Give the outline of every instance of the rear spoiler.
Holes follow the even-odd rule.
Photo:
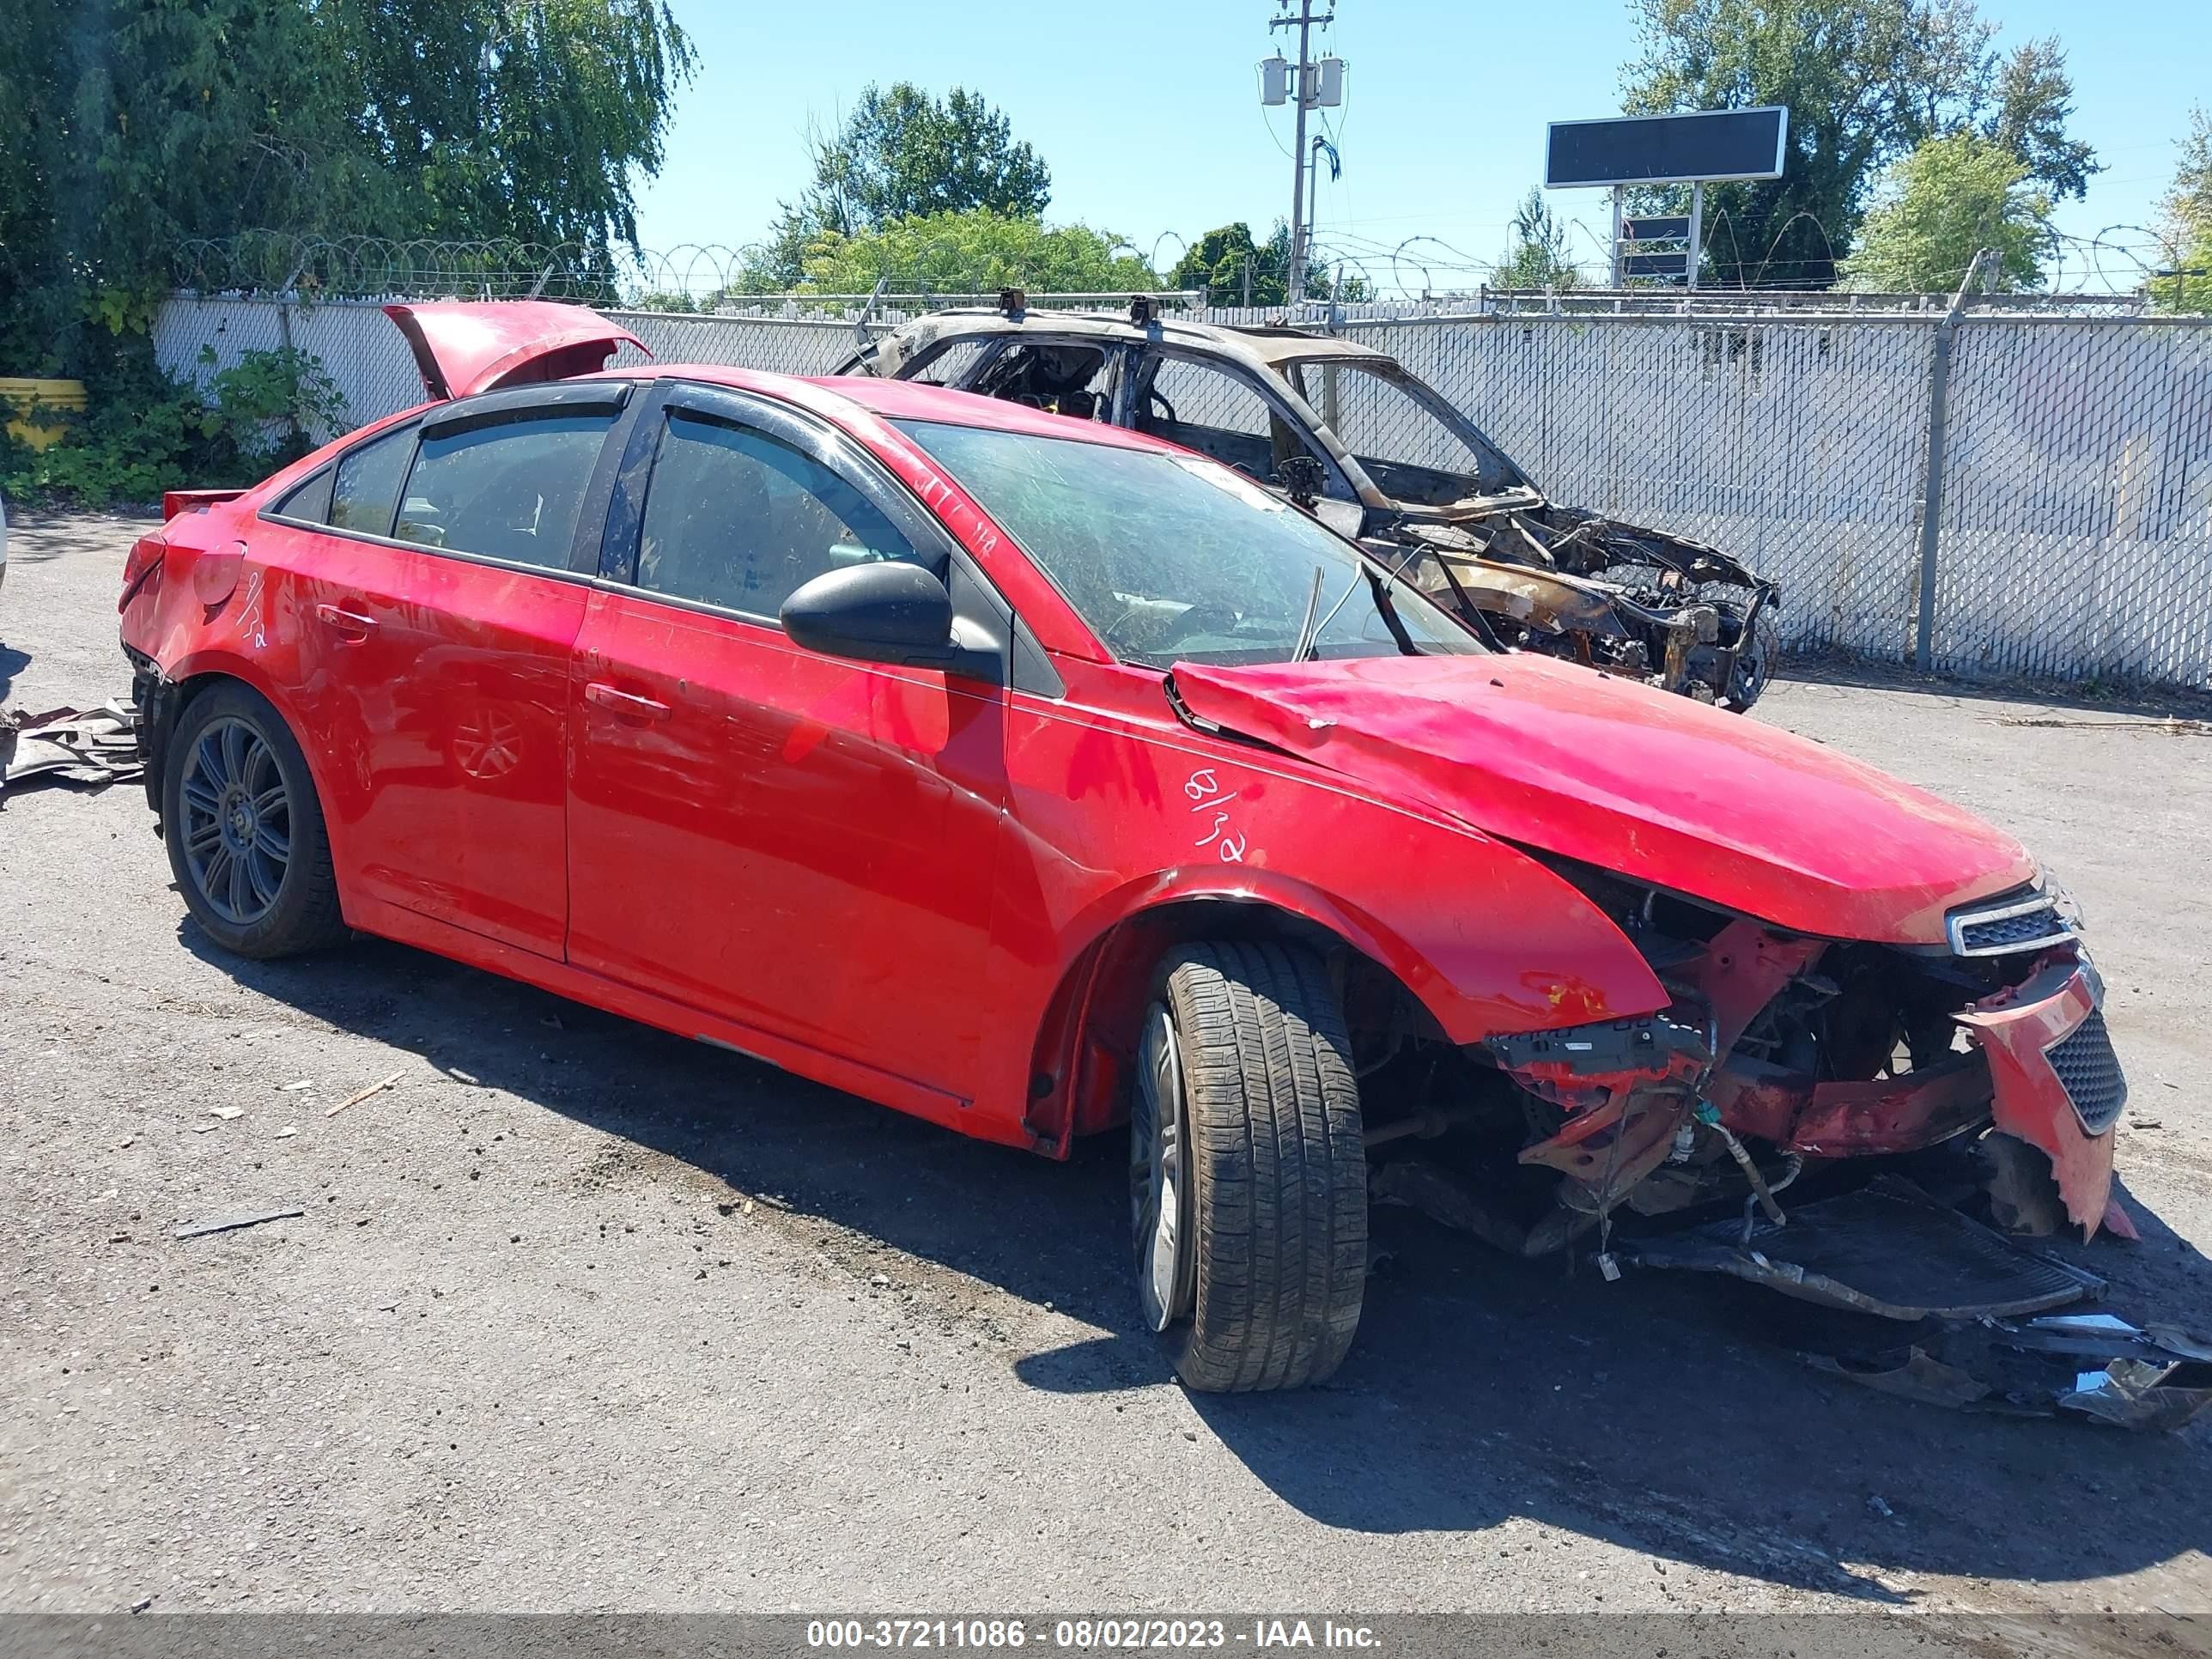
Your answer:
[[[246,493],[245,489],[166,490],[162,497],[162,515],[165,522],[185,513],[205,511],[209,507],[240,498]]]

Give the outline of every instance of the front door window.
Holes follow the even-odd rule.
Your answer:
[[[773,622],[787,596],[814,577],[851,564],[891,559],[927,563],[860,490],[797,448],[752,428],[680,410],[672,412],[660,443],[642,521],[637,585],[648,592],[710,605]]]

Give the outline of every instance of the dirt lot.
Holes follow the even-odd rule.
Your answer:
[[[2212,1609],[2212,1423],[2173,1438],[1944,1413],[1816,1376],[1776,1344],[1776,1304],[1749,1291],[1510,1262],[1395,1211],[1354,1356],[1331,1387],[1291,1397],[1191,1398],[1173,1385],[1139,1330],[1124,1267],[1121,1147],[1097,1146],[1068,1167],[974,1144],[735,1058],[382,942],[276,965],[223,959],[185,921],[140,792],[129,787],[0,797],[0,1225],[8,1260],[0,1335],[0,1609],[438,1608],[1421,1609]],[[1764,715],[1945,791],[2022,834],[2085,901],[2135,1095],[2119,1157],[2143,1243],[2085,1249],[2121,1307],[2212,1328],[2212,738],[2160,734],[2148,717],[1942,687],[1828,680],[1782,684]],[[94,702],[125,689],[112,602],[132,525],[84,518],[18,526],[0,611],[0,691],[10,707]],[[179,1243],[180,1222],[287,1204],[301,1219]],[[332,1117],[326,1108],[395,1071],[398,1085]]]

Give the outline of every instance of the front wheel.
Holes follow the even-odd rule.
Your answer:
[[[1161,963],[1142,1029],[1132,1108],[1132,1224],[1140,1307],[1185,1385],[1204,1392],[1288,1389],[1327,1378],[1342,1360],[1358,1328],[1366,1267],[1366,1166],[1357,1090],[1343,1015],[1321,959],[1309,951],[1270,942],[1221,943],[1182,947]]]
[[[1771,683],[1781,654],[1781,629],[1773,604],[1760,606],[1752,624],[1752,635],[1736,655],[1728,683],[1719,699],[1722,707],[1733,712],[1747,713]]]
[[[275,957],[337,942],[345,936],[323,817],[304,757],[281,716],[267,701],[242,684],[223,683],[187,703],[166,747],[161,822],[173,872],[195,921],[223,949],[251,958]]]

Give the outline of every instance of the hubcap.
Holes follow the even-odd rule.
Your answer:
[[[185,862],[199,896],[221,918],[236,927],[249,927],[266,915],[276,902],[289,865],[291,831],[289,797],[272,749],[255,728],[240,719],[226,718],[212,722],[198,737],[185,765],[180,795]]]
[[[1191,1235],[1191,1188],[1187,1164],[1187,1132],[1178,1048],[1172,1019],[1164,1004],[1156,1002],[1147,1012],[1139,1050],[1136,1094],[1132,1114],[1132,1211],[1140,1298],[1148,1326],[1162,1333],[1188,1311],[1195,1274]]]

